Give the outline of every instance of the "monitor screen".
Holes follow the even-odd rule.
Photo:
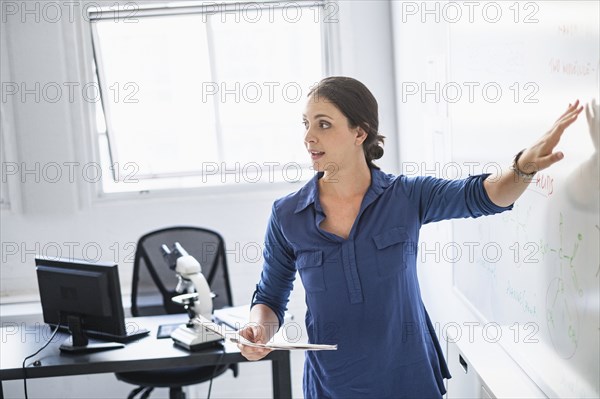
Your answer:
[[[44,322],[53,325],[59,325],[64,328],[68,327],[73,337],[73,346],[87,346],[87,336],[108,340],[123,342],[135,336],[145,333],[145,330],[130,332],[126,331],[121,295],[118,268],[116,264],[100,262],[91,263],[84,260],[72,259],[36,257],[35,261]]]

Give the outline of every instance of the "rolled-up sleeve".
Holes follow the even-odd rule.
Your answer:
[[[501,207],[493,203],[485,190],[483,182],[490,174],[483,174],[468,177],[464,179],[450,180],[436,178],[428,176],[424,177],[405,178],[404,186],[406,195],[418,204],[421,224],[456,218],[472,218],[499,213],[513,208],[512,204],[507,207]]]
[[[276,206],[274,204],[265,237],[265,246],[263,251],[264,263],[260,280],[256,287],[252,301],[251,306],[258,304],[264,304],[273,310],[279,321],[279,327],[283,324],[284,316],[296,273],[293,250],[285,238],[278,219],[276,211]]]

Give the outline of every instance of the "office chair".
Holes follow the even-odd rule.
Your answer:
[[[174,290],[177,283],[175,271],[170,270],[162,255],[161,245],[172,246],[174,242],[179,242],[188,253],[199,261],[202,267],[202,271],[214,294],[213,307],[217,309],[233,305],[227,265],[224,241],[220,234],[214,231],[198,227],[178,226],[153,231],[139,238],[135,252],[131,300],[131,312],[134,317],[151,315],[184,313],[185,309],[180,305],[173,303],[171,298],[179,294]],[[181,399],[186,397],[183,391],[184,386],[202,383],[220,375],[231,369],[236,378],[238,373],[237,363],[217,366],[188,367],[157,371],[123,372],[115,374],[118,380],[140,386],[129,394],[128,399],[134,398],[140,392],[142,398],[147,398],[154,388],[169,388],[169,399]]]

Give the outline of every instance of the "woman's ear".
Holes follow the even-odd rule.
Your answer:
[[[356,145],[361,146],[367,138],[368,136],[368,134],[362,127],[358,126],[355,131],[356,133],[356,142],[355,140]]]

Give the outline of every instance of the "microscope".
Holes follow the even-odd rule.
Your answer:
[[[178,279],[178,283],[175,290],[180,294],[172,298],[173,302],[183,305],[189,315],[189,321],[179,327],[171,333],[171,337],[177,345],[189,350],[194,351],[219,344],[222,340],[221,336],[193,321],[199,317],[211,323],[213,307],[212,301],[213,296],[208,283],[203,274],[200,263],[183,248],[179,243],[175,242],[171,250],[166,244],[161,246],[162,253],[170,269],[175,271]]]

